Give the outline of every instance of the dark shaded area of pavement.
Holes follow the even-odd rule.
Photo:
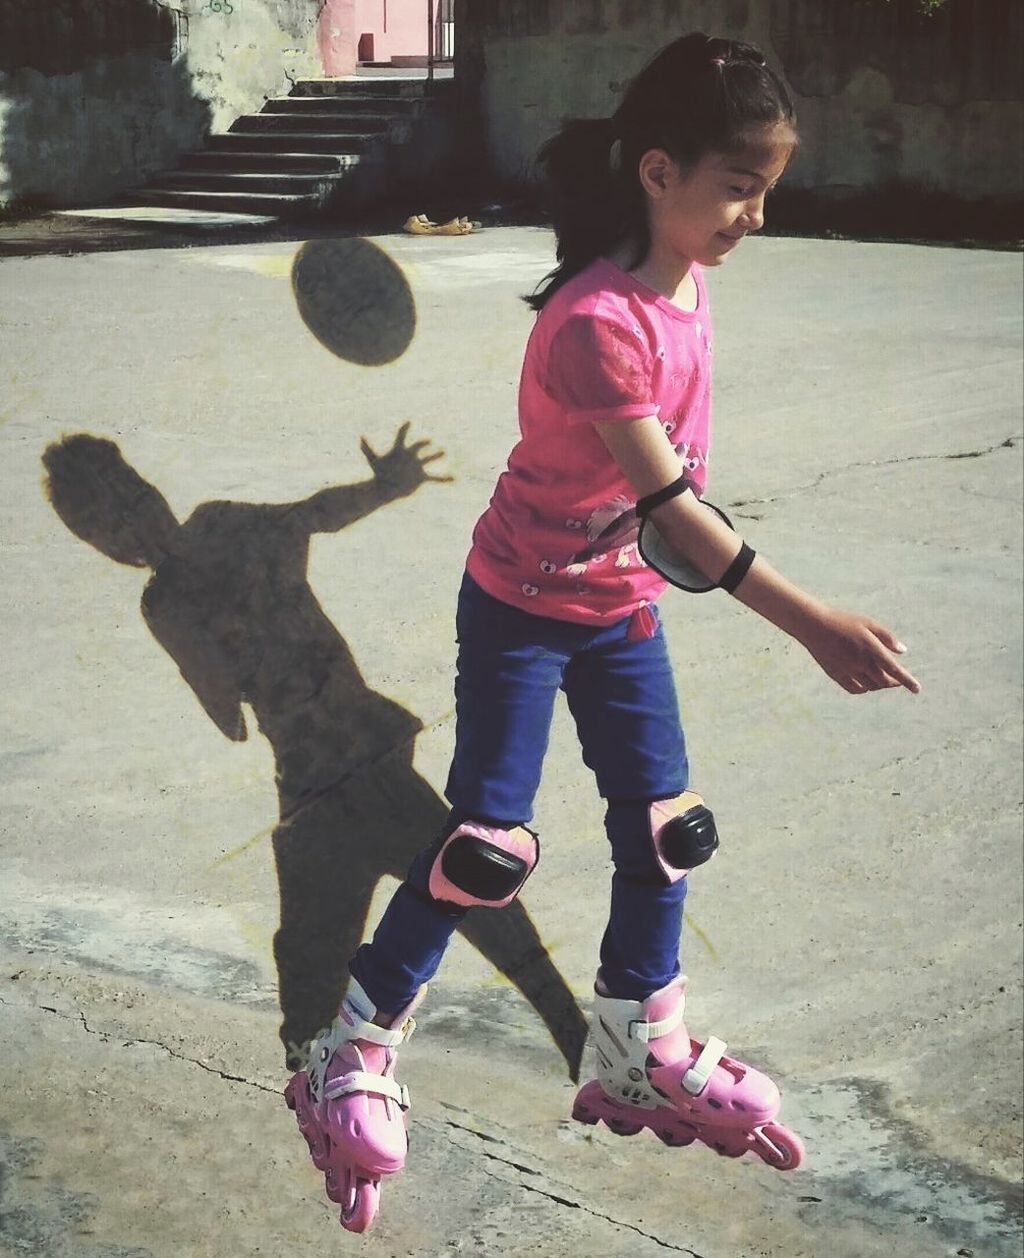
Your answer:
[[[64,214],[58,210],[28,209],[0,214],[0,256],[65,255],[106,251],[283,242],[350,235],[376,236],[398,231],[407,217],[422,212],[438,223],[463,215],[487,227],[544,225],[547,219],[537,191],[525,186],[492,187],[475,179],[455,178],[435,192],[412,192],[408,198],[391,198],[346,214],[338,210],[312,218],[246,222],[243,215],[233,222],[167,222]],[[976,201],[896,184],[885,189],[835,193],[782,187],[771,196],[764,235],[1024,251],[1024,200],[1010,196],[998,201]]]
[[[280,924],[274,938],[286,1066],[294,1071],[306,1062],[309,1041],[333,1020],[348,980],[348,961],[362,940],[375,889],[386,875],[400,881],[427,837],[442,832],[449,807],[413,766],[414,745],[424,723],[366,683],[351,650],[316,598],[307,578],[312,536],[338,532],[414,490],[424,479],[415,453],[400,438],[372,480],[322,489],[304,501],[287,503],[205,502],[180,525],[162,494],[127,464],[115,443],[78,433],[50,446],[44,454],[48,497],[68,528],[111,560],[153,570],[142,596],[142,617],[217,728],[234,743],[247,740],[246,704],[274,751],[280,820],[272,835],[280,892]],[[523,994],[548,1028],[573,1080],[578,1079],[587,1025],[572,993],[553,963],[523,903],[516,901],[505,913],[471,913],[459,928],[464,938]]]

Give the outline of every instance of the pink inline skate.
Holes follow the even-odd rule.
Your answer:
[[[410,1005],[395,1017],[392,1028],[382,1028],[372,1021],[378,1012],[357,982],[353,979],[333,1026],[312,1044],[308,1066],[294,1075],[285,1089],[285,1102],[294,1112],[316,1168],[325,1173],[327,1197],[341,1207],[340,1222],[348,1231],[363,1232],[370,1226],[378,1210],[381,1178],[403,1169],[408,1146],[405,1112],[409,1109],[409,1091],[394,1080],[395,1048],[410,1037],[416,1025],[410,1014],[422,997],[424,988]]]
[[[804,1147],[798,1135],[772,1121],[780,1109],[780,1094],[774,1082],[762,1073],[724,1055],[726,1044],[713,1036],[705,1046],[690,1038],[683,1023],[686,979],[681,977],[642,1002],[614,999],[595,992],[592,1038],[599,1064],[599,1078],[586,1083],[576,1096],[572,1118],[593,1125],[602,1119],[613,1132],[628,1137],[647,1127],[668,1146],[684,1146],[698,1140],[726,1157],[739,1157],[749,1151],[779,1170],[795,1170],[804,1160]]]

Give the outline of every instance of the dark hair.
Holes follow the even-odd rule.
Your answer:
[[[526,301],[538,311],[554,292],[598,257],[630,237],[637,242],[636,266],[646,257],[650,242],[645,198],[637,174],[640,157],[652,148],[662,148],[684,167],[694,164],[707,152],[738,152],[751,128],[795,119],[793,104],[785,85],[755,46],[696,33],[679,38],[660,51],[629,84],[617,109],[608,119],[571,119],[540,149],[537,160],[545,179],[547,208],[556,233],[558,266]]]

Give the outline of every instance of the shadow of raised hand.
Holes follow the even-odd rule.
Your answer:
[[[272,839],[280,890],[280,925],[274,941],[282,1015],[281,1037],[294,1067],[299,1049],[334,1017],[347,977],[347,962],[361,940],[372,896],[383,875],[402,879],[413,856],[442,828],[449,808],[413,767],[414,740],[422,725],[416,717],[366,684],[347,645],[318,602],[306,576],[311,535],[336,531],[427,483],[451,480],[427,470],[441,456],[422,441],[407,446],[405,424],[390,451],[378,456],[364,440],[362,449],[375,475],[368,481],[325,489],[300,502],[281,505],[208,501],[180,525],[162,495],[125,461],[115,443],[81,433],[50,446],[43,455],[51,504],[71,531],[117,561],[153,570],[141,599],[145,620],[217,727],[232,741],[247,738],[243,704],[248,704],[274,750],[280,817]],[[550,957],[525,907],[518,900],[502,911],[473,910],[459,930],[526,998],[547,1026],[575,1081],[587,1029],[576,1001]]]

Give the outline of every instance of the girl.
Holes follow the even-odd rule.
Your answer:
[[[905,649],[889,631],[865,616],[830,608],[784,579],[702,504],[709,440],[711,328],[703,268],[722,264],[746,234],[762,227],[765,196],[782,176],[796,143],[793,106],[782,82],[752,46],[693,34],[669,44],[631,83],[611,120],[570,122],[540,153],[550,187],[559,265],[529,302],[539,313],[527,347],[519,392],[521,437],[474,532],[458,606],[457,740],[446,792],[453,809],[444,830],[413,864],[373,936],[350,962],[352,982],[337,1020],[312,1048],[310,1065],[291,1080],[286,1093],[346,1227],[362,1231],[376,1212],[380,1177],[402,1168],[406,1151],[407,1092],[394,1081],[395,1050],[413,1027],[411,1015],[462,916],[474,905],[493,911],[513,901],[538,859],[537,837],[529,828],[556,693],[564,690],[602,798],[613,865],[610,912],[595,987],[592,1031],[600,1075],[577,1095],[573,1116],[629,1135],[645,1125],[669,1145],[702,1141],[734,1157],[749,1150],[782,1169],[800,1164],[800,1140],[774,1122],[779,1092],[768,1077],[726,1056],[721,1040],[691,1041],[682,1022],[685,984],[678,958],[686,875],[719,845],[712,814],[688,787],[687,759],[670,666],[654,603],[666,584],[637,554],[638,520],[648,513],[673,553],[804,645],[827,675],[851,693],[920,685],[896,658]]]

